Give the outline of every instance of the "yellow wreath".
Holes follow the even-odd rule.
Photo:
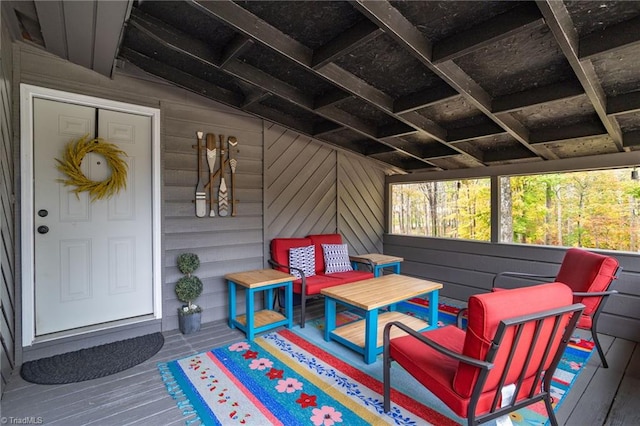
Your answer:
[[[88,191],[92,201],[105,198],[109,198],[117,193],[122,189],[126,189],[127,169],[127,163],[120,157],[127,155],[114,144],[106,142],[102,138],[89,139],[86,135],[76,141],[70,141],[65,148],[63,160],[57,159],[59,170],[67,175],[68,179],[58,179],[67,186],[75,186],[74,192],[77,197],[80,192]],[[108,178],[102,181],[93,181],[86,177],[81,169],[81,163],[86,154],[92,152],[101,154],[109,164],[112,173]]]

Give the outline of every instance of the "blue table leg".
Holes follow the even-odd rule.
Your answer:
[[[229,327],[233,329],[235,326],[234,321],[236,317],[236,283],[228,279],[229,308]]]
[[[255,294],[253,289],[247,288],[246,291],[246,313],[245,315],[247,340],[252,341],[255,333],[254,326],[254,294]]]
[[[374,277],[379,277],[381,275],[383,268],[383,266],[376,265],[375,267],[374,265]]]
[[[436,328],[438,320],[438,306],[439,290],[435,290],[428,293],[430,311],[429,322],[429,328]]]
[[[265,290],[263,306],[264,306],[264,309],[268,309],[270,310],[272,309],[273,297],[273,289],[269,288],[270,289]]]
[[[378,309],[373,309],[368,311],[367,312],[365,318],[365,335],[364,358],[365,364],[370,364],[376,361],[377,351],[377,337],[378,315]]]
[[[398,262],[393,264],[394,270],[394,271],[396,274],[400,274],[400,262]]]
[[[293,328],[293,282],[289,280],[285,287],[285,314],[288,321],[287,328]]]
[[[331,341],[331,333],[336,327],[336,302],[333,298],[325,297],[325,328],[324,337],[325,341]]]

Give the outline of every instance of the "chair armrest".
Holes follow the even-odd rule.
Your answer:
[[[497,280],[502,277],[506,277],[519,278],[527,280],[543,282],[549,279],[555,280],[555,276],[549,276],[534,274],[505,271],[499,273],[495,275],[492,281],[492,288],[494,287]]]
[[[473,358],[454,352],[424,336],[424,335],[414,330],[402,323],[397,321],[394,321],[386,324],[384,331],[384,343],[385,351],[387,351],[390,343],[390,330],[393,326],[397,327],[418,340],[422,343],[443,354],[462,362],[479,368],[489,370],[493,368],[495,364]]]
[[[269,259],[268,262],[273,268],[280,267],[285,268],[289,270],[289,273],[293,270],[297,271],[300,274],[301,278],[301,290],[302,294],[306,294],[306,277],[304,272],[302,269],[278,263],[271,259]]]
[[[363,261],[362,259],[357,256],[355,256],[349,255],[349,259],[351,264],[354,269],[356,269],[355,264],[358,263],[368,265],[369,268],[370,266],[372,273],[374,270],[374,263],[370,260]]]
[[[575,296],[584,297],[601,297],[620,293],[616,290],[607,290],[609,291],[597,292],[573,292],[574,297]]]

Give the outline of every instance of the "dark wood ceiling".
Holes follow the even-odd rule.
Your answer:
[[[640,1],[350,1],[220,1],[133,1],[120,41],[117,58],[178,86],[383,163],[391,173],[446,170],[597,155],[640,149]]]

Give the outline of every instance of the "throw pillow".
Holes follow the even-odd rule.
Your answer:
[[[301,269],[306,277],[309,277],[315,275],[315,246],[311,245],[306,247],[292,248],[289,251],[289,266],[292,267]],[[301,278],[299,271],[291,269],[290,273],[298,278]]]
[[[347,244],[322,244],[325,266],[325,273],[344,272],[353,270],[349,258]]]

